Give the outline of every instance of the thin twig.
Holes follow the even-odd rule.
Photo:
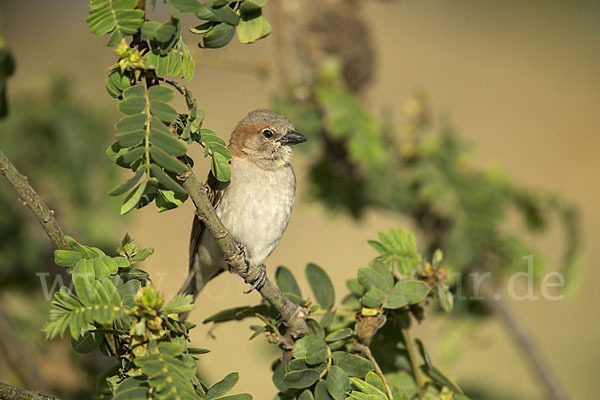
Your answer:
[[[401,325],[400,329],[408,354],[409,359],[417,387],[420,394],[423,395],[424,383],[423,377],[420,370],[417,360],[414,342],[407,328]]]
[[[209,199],[205,188],[191,170],[179,178],[196,207],[196,212],[217,242],[232,271],[237,273],[248,283],[253,282],[260,272],[259,268],[246,264],[244,256],[218,217]],[[275,307],[280,314],[287,327],[292,340],[305,334],[308,330],[306,320],[308,314],[307,310],[291,301],[267,278],[264,284],[259,290],[262,297]]]
[[[569,398],[556,375],[553,372],[549,364],[544,358],[541,352],[524,325],[501,298],[496,299],[495,295],[496,293],[495,287],[485,280],[481,280],[480,293],[485,299],[485,304],[495,315],[499,316],[507,331],[515,342],[521,353],[529,364],[538,381],[547,393],[548,399],[555,400],[565,400]]]
[[[28,182],[26,177],[20,174],[19,172],[0,149],[0,175],[4,175],[9,182],[14,187],[22,202],[31,209],[46,232],[52,243],[56,249],[65,250],[71,250],[67,242],[62,229],[55,219],[53,210],[50,210]]]
[[[390,387],[381,369],[368,346],[361,344],[357,344],[358,349],[360,349],[363,354],[370,360],[374,367],[375,371],[382,381],[384,386],[386,390],[387,395],[390,400],[394,398]]]
[[[5,400],[59,400],[58,398],[51,396],[41,394],[37,392],[30,391],[14,387],[4,383],[0,382],[0,399]]]

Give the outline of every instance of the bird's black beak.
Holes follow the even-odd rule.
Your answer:
[[[307,139],[305,136],[298,132],[293,130],[288,130],[287,134],[282,137],[277,141],[283,145],[293,145],[301,143],[307,141]]]

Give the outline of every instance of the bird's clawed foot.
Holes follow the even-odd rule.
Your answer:
[[[250,293],[255,290],[260,290],[264,285],[266,281],[267,277],[266,266],[262,264],[255,267],[251,274],[249,273],[247,279],[246,277],[246,282],[251,285],[250,289],[244,292],[246,294]]]
[[[236,243],[237,247],[240,249],[239,254],[229,259],[224,259],[226,260],[229,272],[236,273],[243,275],[248,273],[250,264],[249,255],[247,251],[246,247],[237,242]],[[238,271],[237,268],[233,267],[231,262],[239,257],[243,258],[245,266],[245,271],[243,272]]]

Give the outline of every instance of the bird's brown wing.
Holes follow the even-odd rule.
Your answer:
[[[180,291],[181,292],[193,295],[195,298],[201,289],[196,287],[196,281],[194,274],[200,271],[195,271],[194,265],[195,261],[195,256],[198,250],[201,238],[206,227],[204,223],[194,214],[192,229],[190,238],[189,257],[189,275],[185,285]],[[208,177],[206,184],[209,199],[213,207],[216,208],[220,202],[223,196],[225,188],[229,185],[229,182],[221,182],[217,180],[211,172]]]

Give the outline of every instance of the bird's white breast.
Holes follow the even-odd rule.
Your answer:
[[[245,246],[248,251],[251,264],[256,265],[262,264],[279,242],[288,224],[293,205],[295,188],[295,177],[292,168],[289,164],[274,170],[263,170],[249,160],[234,157],[231,163],[232,177],[229,185],[226,189],[216,211],[222,222],[232,235],[234,239]]]

